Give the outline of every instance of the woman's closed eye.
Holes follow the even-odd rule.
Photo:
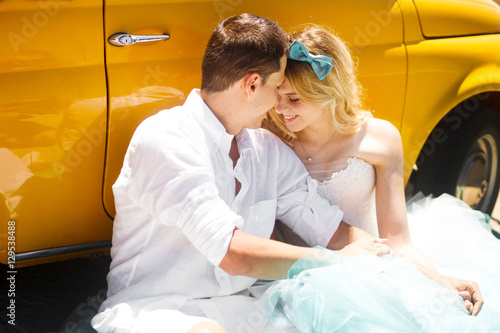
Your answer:
[[[297,98],[293,98],[289,97],[289,101],[293,103],[297,102],[301,99]]]

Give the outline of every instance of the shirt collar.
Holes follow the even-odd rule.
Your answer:
[[[238,144],[238,148],[241,156],[245,152],[243,151],[253,148],[254,146],[252,138],[250,134],[250,130],[243,128],[241,132],[236,135],[236,139]]]
[[[227,133],[225,128],[205,102],[204,102],[199,93],[200,89],[193,89],[184,103],[184,107],[187,107],[192,113],[198,123],[203,129],[206,135],[206,141],[211,150],[216,151],[221,147],[229,154],[231,142],[234,136]]]
[[[184,103],[184,107],[188,108],[192,113],[196,120],[205,131],[207,143],[214,152],[221,148],[228,154],[230,149],[232,139],[236,136],[228,134],[225,128],[205,102],[204,102],[199,93],[200,89],[193,89]],[[253,147],[253,141],[246,128],[244,128],[236,137],[240,154],[245,150]]]

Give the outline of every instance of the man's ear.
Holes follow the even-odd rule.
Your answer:
[[[261,79],[259,74],[255,73],[250,73],[246,75],[240,80],[240,88],[246,95],[250,97],[256,91],[257,87],[257,86],[260,82]]]

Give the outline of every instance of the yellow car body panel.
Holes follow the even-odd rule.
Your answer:
[[[0,99],[0,191],[4,199],[0,205],[0,217],[3,226],[9,221],[15,221],[15,254],[111,239],[111,221],[102,208],[102,185],[106,135],[106,90],[102,22],[102,0],[51,1],[30,1],[4,0],[0,4]],[[5,228],[0,233],[1,262],[6,264],[8,235]]]
[[[433,128],[457,104],[480,93],[500,91],[499,57],[500,37],[494,30],[498,9],[492,2],[475,0],[452,5],[450,1],[397,0],[338,0],[307,4],[302,1],[245,1],[89,0],[59,1],[4,0],[0,2],[0,172],[0,192],[4,199],[0,206],[0,220],[15,221],[15,250],[18,264],[28,264],[90,253],[109,245],[115,211],[111,187],[119,173],[130,138],[140,121],[161,110],[182,104],[191,89],[199,87],[201,80],[201,60],[207,40],[218,21],[231,15],[247,12],[268,17],[291,33],[306,22],[331,27],[347,42],[359,64],[359,78],[365,90],[365,105],[377,117],[388,120],[401,130],[405,152],[405,180],[409,178],[418,157]],[[169,40],[118,47],[110,44],[107,38],[118,33],[145,35],[171,35]],[[0,231],[0,263],[9,263],[7,228]],[[476,22],[482,10],[489,6],[486,22]],[[436,13],[448,10],[442,24],[437,24]],[[465,17],[469,25],[459,26]],[[485,36],[465,36],[487,32]]]
[[[409,174],[431,132],[438,122],[454,107],[464,100],[476,96],[476,103],[472,99],[470,110],[464,110],[462,119],[450,118],[449,123],[454,125],[467,119],[477,108],[477,102],[486,100],[489,96],[479,94],[487,92],[500,90],[500,35],[487,35],[483,36],[452,38],[435,40],[425,40],[418,43],[407,44],[408,56],[408,80],[407,95],[402,130],[401,129],[405,152],[405,175]],[[422,160],[434,152],[436,146],[447,139],[436,133],[436,137],[430,139],[423,155],[419,156]]]
[[[455,0],[414,0],[420,19],[423,35],[428,38],[443,37],[465,36],[496,33],[500,32],[500,8],[494,1],[474,0],[463,1]]]

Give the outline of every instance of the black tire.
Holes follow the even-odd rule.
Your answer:
[[[413,194],[420,192],[426,195],[438,196],[444,193],[451,194],[464,201],[472,207],[485,213],[491,214],[495,205],[500,187],[500,113],[492,108],[473,100],[460,104],[449,113],[435,128],[424,146],[416,163],[417,171],[413,172],[410,182],[413,186]]]

